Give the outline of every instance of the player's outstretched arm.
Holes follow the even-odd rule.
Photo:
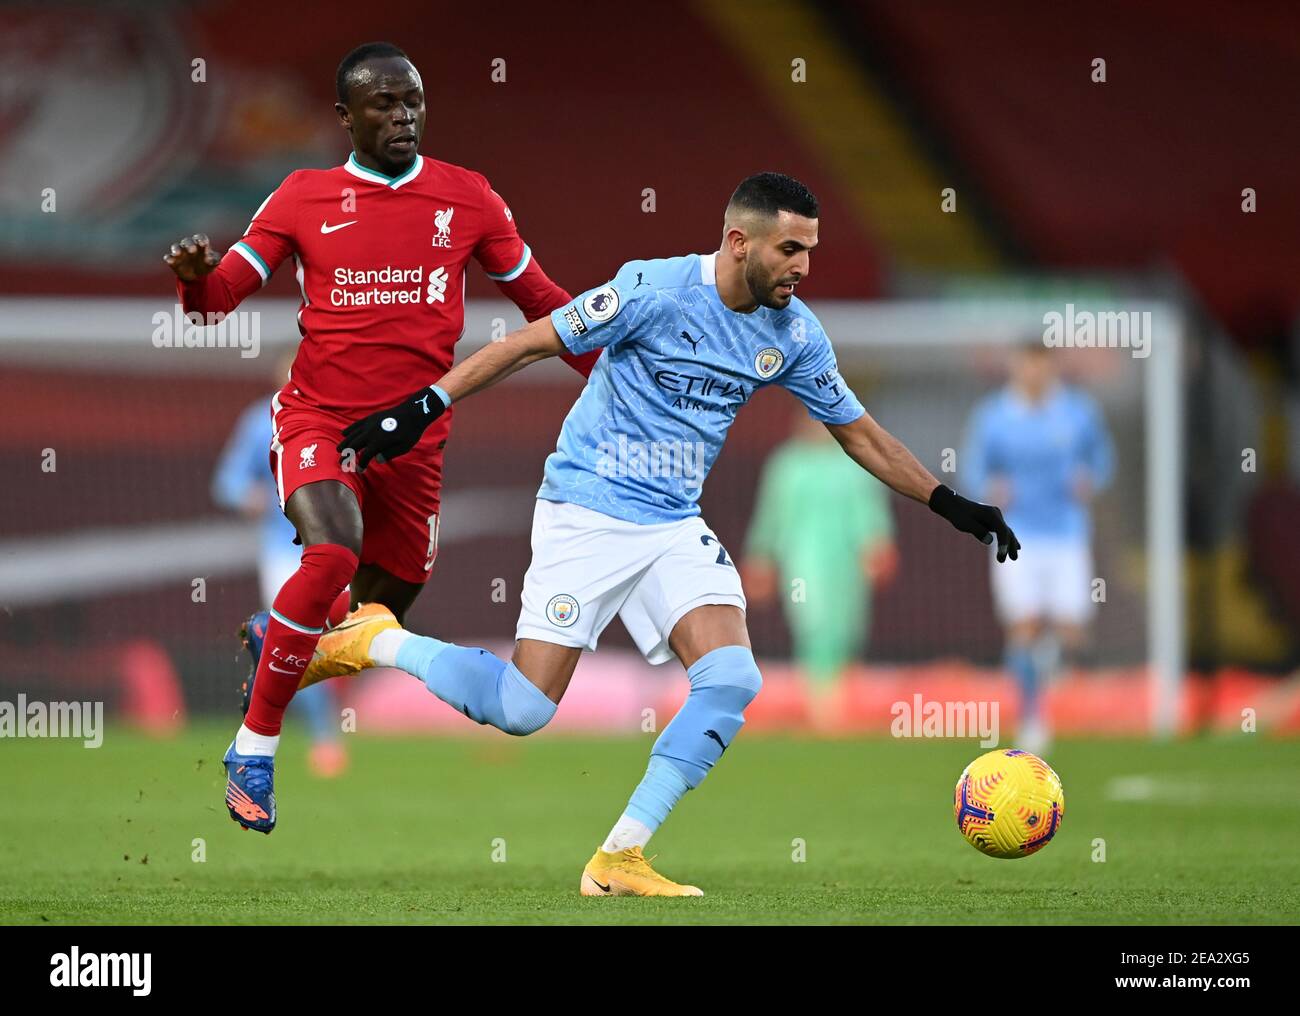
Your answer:
[[[452,369],[438,384],[455,402],[499,382],[529,364],[568,352],[549,316],[544,316],[505,336],[500,342],[489,343]]]
[[[499,289],[517,305],[529,323],[545,317],[558,308],[562,308],[572,301],[571,295],[547,276],[535,259],[531,259],[525,271],[515,279],[508,281],[494,279]],[[600,348],[580,354],[574,354],[563,348],[559,353],[560,359],[585,378],[589,376],[601,353]]]
[[[569,304],[572,299],[571,295],[549,278],[520,235],[516,220],[502,198],[481,175],[474,174],[483,189],[483,221],[486,227],[484,234],[474,248],[474,256],[504,295],[516,304],[528,322],[536,321]],[[589,376],[600,354],[599,348],[576,355],[563,348],[559,354],[562,360],[585,378]]]
[[[997,507],[966,499],[938,481],[899,440],[885,430],[867,412],[849,424],[826,424],[827,428],[853,460],[897,492],[928,505],[931,510],[945,518],[960,531],[969,533],[988,545],[997,540],[997,561],[1016,560],[1021,546]]]
[[[172,244],[163,259],[177,277],[177,293],[184,312],[213,313],[228,313],[260,285],[260,281],[245,265],[242,259],[232,254],[227,256],[228,263],[212,249],[210,239],[204,234],[193,234]]]
[[[419,441],[427,427],[455,401],[495,384],[528,364],[557,355],[566,351],[549,317],[543,317],[508,335],[499,342],[491,342],[455,367],[438,382],[417,391],[395,407],[372,414],[349,425],[336,449],[341,453],[354,452],[358,471],[363,471],[373,459],[390,460],[411,450]]]

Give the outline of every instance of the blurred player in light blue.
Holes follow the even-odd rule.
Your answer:
[[[359,463],[406,452],[445,407],[546,356],[603,350],[545,465],[534,517],[531,564],[525,576],[512,659],[406,632],[383,605],[365,604],[320,640],[313,665],[326,677],[372,666],[395,666],[422,679],[431,692],[470,718],[517,735],[532,734],[551,720],[583,651],[594,650],[604,628],[618,615],[649,663],[679,660],[690,683],[685,702],[656,738],[647,770],[613,829],[582,872],[579,891],[588,896],[699,896],[699,888],[673,882],[652,869],[642,849],[679,800],[702,782],[737,736],[762,681],[746,629],[744,593],[732,557],[700,515],[699,494],[736,415],[760,386],[780,385],[796,396],[858,465],[984,542],[998,541],[1000,557],[1015,557],[1019,545],[996,507],[973,503],[941,484],[893,437],[871,418],[840,376],[830,341],[813,312],[794,296],[818,239],[818,202],[803,185],[781,174],[763,173],[741,182],[726,209],[720,250],[668,259],[628,262],[612,280],[473,355],[399,405],[345,427],[340,448],[355,450]]]
[[[212,478],[211,495],[218,505],[260,523],[258,569],[262,610],[268,609],[280,587],[299,569],[301,548],[294,544],[295,529],[280,509],[275,479],[268,463],[272,434],[269,394],[248,406],[240,416],[220,456]],[[331,777],[343,773],[348,759],[340,737],[335,689],[326,684],[304,689],[295,695],[293,709],[300,709],[308,727],[312,744],[309,754],[309,766],[318,776]],[[284,377],[291,359],[277,375]]]
[[[1111,480],[1114,469],[1113,445],[1098,404],[1086,393],[1059,380],[1052,351],[1040,341],[1032,341],[1013,353],[1009,384],[977,405],[968,424],[965,446],[960,462],[964,484],[974,495],[1004,505],[1008,522],[1025,541],[1026,549],[1015,566],[991,568],[995,606],[1006,633],[1006,664],[1021,690],[1021,719],[1017,746],[1037,754],[1048,747],[1051,734],[1040,694],[1059,665],[1062,650],[1077,651],[1084,643],[1085,627],[1093,612],[1090,502]]]

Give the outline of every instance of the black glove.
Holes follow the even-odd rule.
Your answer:
[[[358,472],[363,472],[372,460],[389,461],[408,452],[418,443],[427,427],[445,411],[446,407],[438,393],[430,386],[417,391],[397,406],[374,413],[349,425],[343,432],[343,438],[336,447],[341,454],[350,449],[355,453]]]
[[[986,544],[992,544],[995,534],[997,539],[997,561],[1001,563],[1008,559],[1017,560],[1020,545],[1015,535],[1005,522],[1000,509],[995,506],[972,501],[961,496],[945,485],[941,484],[932,492],[928,503],[931,510],[946,519],[958,530],[972,535]]]

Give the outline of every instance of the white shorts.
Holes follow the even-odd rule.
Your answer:
[[[667,642],[674,625],[689,611],[704,604],[726,604],[745,609],[746,603],[736,566],[700,516],[659,524],[637,524],[614,518],[574,504],[537,500],[532,531],[532,561],[524,580],[521,612],[515,636],[593,651],[605,628],[617,613],[645,659],[655,665],[675,658]]]
[[[1005,624],[1037,619],[1077,625],[1085,623],[1091,616],[1094,608],[1092,597],[1093,565],[1089,546],[1086,542],[1033,539],[1020,551],[1018,560],[998,564],[994,558],[991,567],[994,600],[1000,620]]]

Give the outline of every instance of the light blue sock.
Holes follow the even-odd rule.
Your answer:
[[[1006,665],[1014,677],[1019,688],[1021,696],[1021,723],[1038,717],[1039,707],[1039,682],[1038,669],[1032,648],[1028,646],[1009,646],[1006,653]]]
[[[555,714],[556,704],[522,674],[512,662],[503,661],[482,649],[466,648],[428,637],[417,636],[407,639],[399,648],[396,658],[397,667],[421,679],[433,694],[480,724],[490,724],[510,734],[523,735],[532,733],[546,725]]]
[[[762,679],[750,649],[742,646],[725,646],[705,654],[687,672],[691,687],[685,702],[652,747],[652,758],[662,758],[676,769],[690,789],[698,786],[739,732],[744,723],[743,711],[761,689]],[[653,812],[644,802],[639,809],[648,814]],[[663,783],[657,778],[652,785],[662,788]]]
[[[653,832],[661,825],[676,804],[691,787],[678,767],[665,758],[652,755],[645,775],[631,797],[625,811],[627,815],[640,821]]]

